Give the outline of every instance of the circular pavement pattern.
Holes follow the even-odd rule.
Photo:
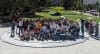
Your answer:
[[[81,43],[85,42],[87,39],[87,37],[83,38],[85,39],[78,39],[75,41],[68,40],[64,41],[50,41],[52,40],[46,41],[32,41],[34,42],[30,41],[29,42],[27,41],[21,41],[17,39],[13,38],[10,37],[10,31],[8,32],[9,31],[6,32],[1,35],[1,39],[2,41],[13,45],[25,47],[29,47],[40,48],[47,48],[58,47],[62,47],[69,46]],[[86,31],[85,34],[87,36]]]

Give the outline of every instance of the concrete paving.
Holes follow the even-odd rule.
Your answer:
[[[73,41],[69,40],[61,41],[54,41],[50,40],[46,41],[38,41],[36,40],[32,41],[34,40],[26,41],[20,41],[19,37],[17,36],[19,35],[15,35],[15,37],[13,38],[10,37],[10,33],[11,35],[10,31],[11,30],[8,31],[3,33],[0,37],[2,41],[7,43],[12,44],[18,46],[28,47],[39,48],[48,48],[61,47],[70,46],[78,44],[83,43],[87,41],[88,37],[86,37],[87,36],[89,36],[89,33],[88,35],[86,31],[85,33],[85,38],[82,38],[76,39],[76,41],[71,40]]]
[[[5,43],[0,40],[0,54],[100,54],[100,41],[96,40],[92,38],[88,38],[90,39],[84,43],[82,43],[80,44],[67,47],[63,47],[53,48],[36,48],[22,47],[16,46]],[[0,35],[9,29],[7,28],[0,28]]]

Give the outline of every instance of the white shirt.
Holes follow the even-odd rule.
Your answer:
[[[67,30],[71,27],[69,26],[65,25],[63,26],[65,30]]]
[[[46,31],[47,27],[46,26],[42,26],[42,30],[45,31]]]
[[[19,21],[18,25],[21,26],[23,26],[23,21]]]
[[[56,29],[57,25],[58,24],[52,23],[54,24],[50,24],[50,28],[52,29]]]

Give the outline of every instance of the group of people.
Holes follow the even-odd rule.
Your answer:
[[[85,24],[84,24],[86,29],[91,36],[96,36],[94,37],[98,36],[99,32],[99,23],[94,20],[85,20]]]
[[[74,20],[66,19],[61,18],[56,20],[50,19],[43,19],[31,20],[33,19],[22,20],[21,18],[17,20],[19,21],[15,22],[13,19],[11,30],[11,37],[14,37],[15,35],[15,29],[16,31],[16,35],[17,33],[21,41],[22,40],[26,40],[27,41],[31,40],[35,40],[35,39],[39,41],[50,40],[55,40],[53,41],[62,40],[66,40],[68,39],[77,40],[75,39],[80,38],[80,30],[82,34],[81,36],[84,36],[84,28],[85,28],[90,32],[88,33],[92,33],[92,29],[93,31],[97,30],[93,28],[96,28],[96,22],[91,20],[85,20],[81,19],[80,22],[80,23]]]

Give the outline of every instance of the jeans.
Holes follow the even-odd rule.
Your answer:
[[[22,26],[19,26],[19,37],[22,32]]]
[[[14,30],[11,30],[11,37],[14,37]]]

